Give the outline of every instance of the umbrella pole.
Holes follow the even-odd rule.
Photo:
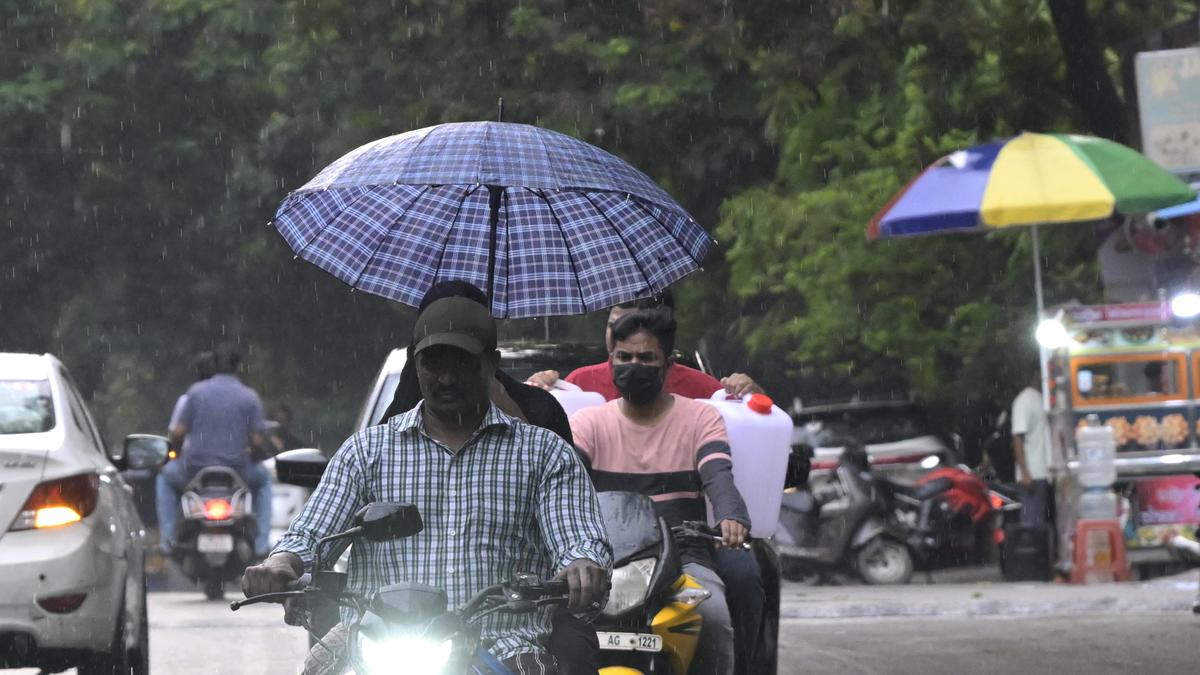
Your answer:
[[[495,293],[494,284],[498,231],[498,216],[504,187],[493,185],[488,185],[489,199],[489,247],[487,281],[486,293],[489,299],[489,304],[494,310],[495,302]]]
[[[1036,302],[1037,304],[1037,318],[1040,322],[1044,311],[1044,302],[1042,281],[1038,226],[1036,224],[1031,227],[1032,247],[1032,252],[1034,271]]]

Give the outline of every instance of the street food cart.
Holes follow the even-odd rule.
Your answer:
[[[1058,437],[1056,445],[1064,446],[1069,471],[1060,483],[1059,496],[1060,535],[1070,534],[1078,489],[1073,489],[1071,477],[1077,469],[1073,433],[1092,413],[1114,430],[1117,444],[1117,487],[1130,564],[1138,567],[1171,561],[1163,539],[1180,533],[1195,539],[1200,515],[1200,460],[1200,322],[1180,320],[1173,316],[1170,304],[1165,301],[1096,306],[1063,307],[1058,317],[1066,331],[1064,346],[1047,351],[1047,401]]]

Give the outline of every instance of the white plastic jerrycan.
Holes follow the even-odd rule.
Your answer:
[[[751,535],[758,539],[773,536],[778,522],[793,431],[793,422],[790,416],[776,405],[766,395],[755,394],[744,400],[730,399],[722,388],[704,402],[715,407],[723,416],[731,446],[735,484],[747,506],[752,524]]]
[[[583,408],[604,404],[606,401],[603,395],[595,392],[585,391],[575,385],[560,379],[550,391],[562,407],[569,418]]]

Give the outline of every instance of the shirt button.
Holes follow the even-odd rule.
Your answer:
[[[455,529],[450,529],[448,532],[449,535],[453,536],[458,534],[458,531]]]
[[[458,495],[458,491],[453,489],[448,491],[448,495],[451,497],[457,497]]]
[[[447,566],[445,571],[449,574],[451,574],[455,573],[455,568],[452,566]]]

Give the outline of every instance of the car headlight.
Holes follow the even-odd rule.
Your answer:
[[[397,668],[401,667],[406,672],[426,674],[441,673],[451,656],[453,644],[452,640],[437,641],[415,635],[393,635],[381,640],[375,640],[368,636],[360,634],[358,644],[358,664],[367,671],[363,675],[397,672]]]
[[[611,579],[611,588],[608,602],[603,610],[603,614],[609,616],[617,616],[635,608],[643,603],[650,588],[651,580],[657,562],[655,558],[647,558],[633,561],[614,570]]]

